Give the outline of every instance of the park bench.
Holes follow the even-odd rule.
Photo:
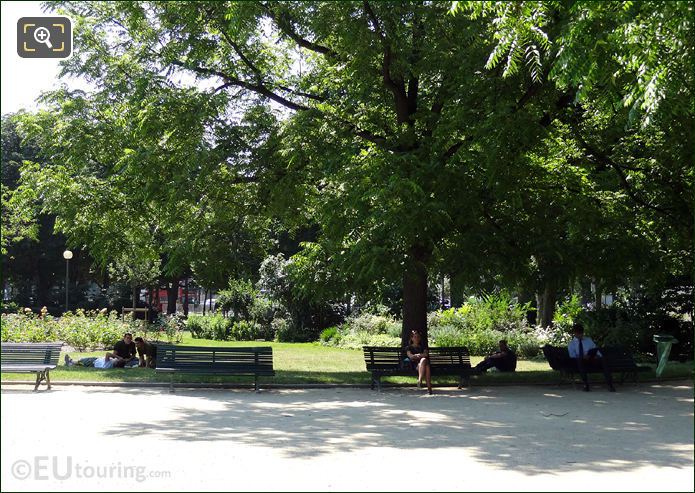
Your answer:
[[[381,376],[410,376],[417,375],[417,371],[412,369],[408,364],[404,364],[403,360],[406,356],[404,348],[396,347],[363,346],[363,350],[367,371],[371,372],[371,388],[381,390]],[[459,376],[459,390],[463,385],[468,386],[470,382],[471,368],[469,352],[466,347],[429,347],[429,356],[431,375],[452,375]]]
[[[56,342],[54,343],[2,343],[0,353],[0,371],[4,373],[36,373],[36,379],[34,391],[37,390],[42,381],[46,381],[47,389],[51,390],[51,385],[49,372],[57,367],[63,342]]]
[[[258,376],[274,376],[272,353],[272,347],[220,347],[180,346],[164,344],[157,344],[156,367],[156,372],[171,373],[170,391],[173,392],[173,374],[179,372],[220,375],[241,375],[254,377],[254,389],[258,392]]]
[[[632,376],[636,383],[638,372],[651,371],[651,367],[637,364],[631,354],[622,347],[618,346],[606,346],[599,349],[604,359],[605,357],[608,369],[611,373],[620,374],[620,378],[619,382],[622,384],[628,376]],[[570,358],[567,347],[560,347],[547,345],[542,348],[545,357],[552,369],[560,372],[561,377],[565,377],[575,382],[575,374],[579,373],[576,361]],[[587,373],[602,373],[602,369],[593,367],[587,369]]]

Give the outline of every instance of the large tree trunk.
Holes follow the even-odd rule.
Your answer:
[[[183,313],[186,318],[188,316],[189,306],[188,284],[188,278],[186,277],[184,281],[184,294],[183,309]]]
[[[595,310],[597,310],[601,309],[603,305],[602,300],[602,285],[601,287],[600,282],[598,279],[594,279],[594,296]]]
[[[178,296],[178,292],[179,284],[178,280],[176,280],[167,285],[167,314],[172,315],[176,313],[176,304]]]
[[[415,330],[421,331],[426,342],[427,340],[427,270],[426,264],[427,252],[423,247],[413,247],[410,252],[403,280],[403,314],[402,337],[403,345],[408,344],[410,337],[410,331]]]
[[[522,286],[519,291],[518,300],[520,304],[525,304],[531,301],[531,309],[527,311],[526,315],[527,321],[529,325],[533,326],[537,324],[539,314],[538,311],[538,301],[535,295],[533,288],[529,288],[528,286]]]
[[[450,274],[450,285],[451,307],[461,307],[464,303],[464,289],[463,276],[456,274]]]
[[[538,315],[537,320],[542,327],[547,327],[551,325],[553,321],[554,314],[557,297],[557,286],[555,281],[546,279],[543,284],[542,291],[537,294]]]

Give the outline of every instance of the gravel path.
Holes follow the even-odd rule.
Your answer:
[[[627,386],[612,394],[597,386],[590,394],[564,387],[505,387],[438,390],[430,397],[415,389],[391,389],[378,393],[365,389],[271,390],[257,394],[244,390],[182,390],[170,395],[165,389],[139,389],[74,387],[38,393],[6,386],[2,391],[2,466],[3,490],[97,491],[101,489],[175,490],[346,490],[421,491],[459,490],[524,491],[693,491],[693,382],[679,384]]]

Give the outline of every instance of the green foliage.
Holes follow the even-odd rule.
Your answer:
[[[491,294],[478,298],[472,297],[463,305],[459,308],[452,308],[447,310],[431,313],[428,322],[430,328],[441,326],[449,326],[457,328],[463,331],[475,331],[492,330],[501,332],[515,330],[522,330],[527,329],[526,314],[531,308],[530,303],[520,304],[504,291],[497,294]]]
[[[499,349],[499,341],[503,339],[507,340],[510,347],[516,352],[518,357],[531,358],[538,356],[542,344],[532,331],[523,331],[515,329],[503,332],[498,330],[487,329],[466,331],[454,326],[441,325],[430,330],[429,334],[430,344],[438,346],[466,346],[471,354],[481,356],[489,354]]]
[[[1,314],[2,336],[2,342],[45,342],[60,341],[81,351],[88,349],[109,348],[122,339],[124,332],[131,332],[134,336],[146,334],[140,321],[133,322],[121,319],[115,311],[109,313],[105,309],[100,311],[90,311],[78,310],[74,312],[68,312],[58,319],[51,317],[45,311],[37,314],[26,308],[21,314]]]
[[[165,339],[169,343],[180,343],[183,339],[183,333],[187,326],[187,321],[179,312],[171,315],[164,314],[160,314],[155,322],[151,326],[145,325],[146,334],[145,339],[148,340],[152,339],[159,340]],[[151,331],[154,335],[149,335]]]
[[[258,294],[258,292],[249,280],[230,279],[227,289],[218,292],[217,306],[225,312],[231,312],[232,319],[236,321],[249,319],[250,314],[250,310],[255,298]]]
[[[63,64],[63,74],[88,77],[96,88],[88,93],[59,89],[44,97],[45,111],[21,117],[19,132],[41,149],[41,155],[23,164],[20,183],[11,199],[57,216],[55,229],[86,248],[100,266],[134,285],[191,271],[203,285],[222,289],[229,278],[249,279],[263,259],[260,287],[288,313],[279,338],[313,341],[322,329],[339,323],[340,313],[326,301],[354,294],[369,297],[401,282],[412,269],[459,274],[480,289],[525,284],[537,292],[557,293],[573,279],[590,276],[609,286],[692,271],[693,40],[690,2],[458,2],[449,16],[447,3],[310,2],[51,2],[75,20],[75,55]],[[451,326],[508,332],[519,328],[508,302],[449,316]],[[294,255],[266,255],[271,226],[280,223],[287,232],[311,227],[315,232]]]
[[[324,329],[321,333],[319,337],[320,342],[326,345],[337,345],[338,340],[340,337],[338,327],[331,327]]]
[[[204,318],[202,315],[194,314],[189,314],[186,320],[186,328],[191,334],[193,338],[199,339],[203,338],[203,332]]]
[[[553,325],[558,329],[571,333],[571,329],[574,322],[576,321],[583,311],[583,307],[579,295],[574,294],[558,304],[553,319]]]
[[[0,301],[0,312],[8,314],[11,313],[15,313],[19,310],[19,306],[16,302],[12,301],[11,301],[4,300]]]
[[[189,315],[186,324],[187,329],[191,331],[192,337],[200,339],[208,339],[224,341],[230,339],[231,330],[233,321],[225,317],[221,313],[217,313],[210,315]]]
[[[266,257],[261,264],[259,271],[259,278],[258,285],[261,290],[275,305],[274,317],[288,318],[288,324],[281,327],[281,335],[275,337],[282,337],[281,341],[294,342],[304,342],[317,340],[322,329],[342,321],[341,307],[327,302],[320,296],[314,296],[300,287],[297,282],[295,266],[298,261],[294,258],[286,260],[282,254]]]
[[[271,323],[272,330],[274,334],[274,340],[277,342],[293,342],[293,334],[292,325],[291,321],[285,318],[279,317],[281,318],[275,318]]]
[[[666,105],[667,95],[681,93],[685,100],[692,100],[693,37],[692,32],[693,7],[691,2],[587,2],[568,4],[554,1],[486,2],[453,2],[452,12],[461,12],[476,20],[488,23],[494,45],[486,66],[490,70],[504,63],[503,76],[512,76],[525,67],[535,82],[540,82],[543,72],[562,89],[578,87],[577,100],[584,101],[598,97],[608,104],[620,103],[629,108],[631,118],[642,114],[646,125],[661,106]],[[685,107],[679,108],[672,106],[667,109],[675,114],[692,111]]]
[[[401,324],[388,315],[375,315],[366,311],[355,316],[348,318],[344,324],[326,329],[321,333],[320,340],[323,344],[348,349],[360,349],[365,345],[401,346]]]
[[[0,250],[3,255],[7,254],[9,246],[25,238],[37,240],[36,209],[32,200],[22,200],[26,198],[16,193],[20,175],[19,171],[24,160],[35,160],[39,151],[38,147],[22,133],[18,126],[19,117],[15,115],[2,115],[2,159],[0,165],[2,177],[1,206],[2,218],[0,236]]]
[[[230,340],[245,341],[251,341],[259,339],[268,340],[273,340],[272,334],[271,334],[260,325],[252,321],[241,320],[233,323],[231,327],[229,336]]]

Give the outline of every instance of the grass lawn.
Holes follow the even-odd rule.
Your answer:
[[[314,343],[234,342],[194,339],[186,333],[182,345],[219,346],[272,346],[276,377],[261,377],[260,383],[301,384],[370,384],[370,379],[365,367],[362,351],[333,348]],[[104,370],[80,367],[65,367],[61,356],[58,369],[51,371],[51,382],[72,381],[128,382],[170,382],[170,375],[157,374],[154,370],[138,368]],[[560,374],[551,370],[545,360],[519,360],[516,373],[499,373],[492,372],[472,378],[472,385],[526,383],[560,383]],[[246,377],[174,374],[174,382],[235,383],[252,383],[252,378]],[[662,378],[693,378],[693,362],[685,363],[669,362]],[[413,377],[388,377],[382,381],[400,384],[413,384],[417,380]],[[31,375],[2,373],[2,381],[32,379]],[[104,350],[94,352],[68,353],[72,359],[94,356],[103,356]],[[458,380],[454,377],[439,377],[432,380],[436,384],[448,384],[455,385]],[[644,372],[639,375],[640,380],[655,379],[654,372]],[[478,363],[483,357],[471,356],[473,366]],[[591,375],[592,380],[601,381],[602,375]]]

